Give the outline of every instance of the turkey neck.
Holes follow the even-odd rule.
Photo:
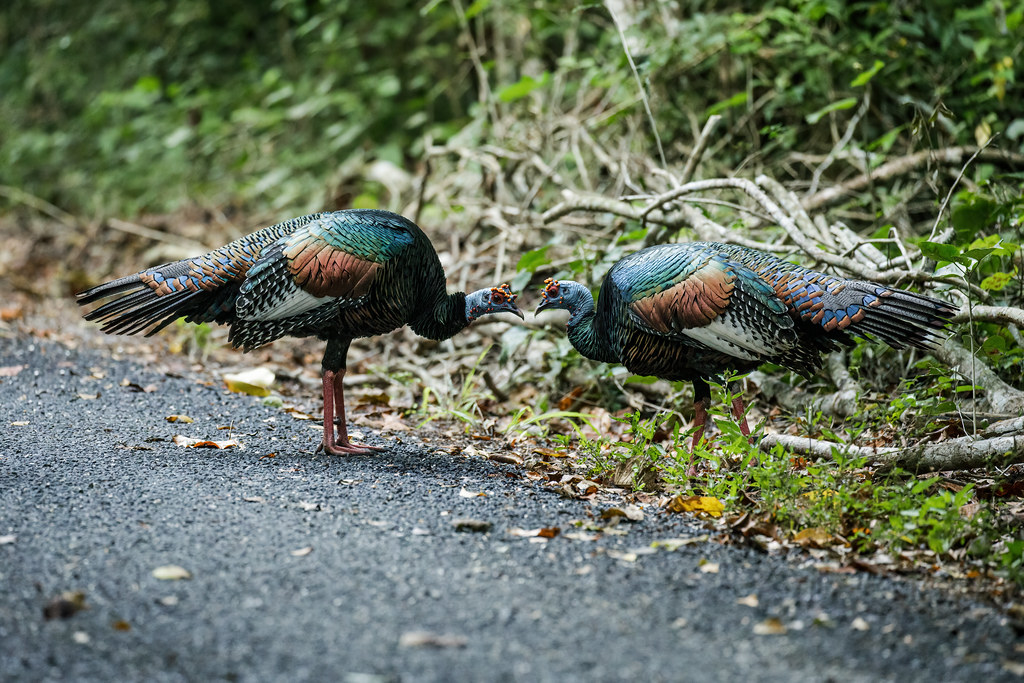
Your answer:
[[[572,312],[567,325],[567,335],[574,348],[581,354],[589,359],[601,362],[618,362],[607,343],[602,343],[606,335],[600,334],[599,325],[594,306],[593,298],[589,297],[578,310]]]
[[[429,307],[418,317],[410,322],[410,326],[415,333],[421,336],[438,341],[449,339],[468,325],[466,317],[466,295],[462,292],[444,296]]]

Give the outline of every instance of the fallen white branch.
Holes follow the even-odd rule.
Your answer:
[[[817,457],[832,457],[834,451],[858,457],[866,457],[886,468],[897,467],[916,473],[939,471],[974,469],[996,466],[1001,467],[1024,462],[1024,434],[1007,435],[984,439],[977,439],[969,436],[937,443],[925,443],[905,448],[879,448],[858,446],[784,434],[767,434],[758,445],[764,452],[769,452],[779,444],[788,452]]]

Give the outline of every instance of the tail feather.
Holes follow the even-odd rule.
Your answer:
[[[890,290],[875,287],[884,290],[876,303],[865,307],[863,319],[853,321],[849,329],[856,334],[862,330],[874,335],[894,348],[914,347],[927,350],[939,344],[944,338],[946,329],[957,309],[947,302],[902,290]]]

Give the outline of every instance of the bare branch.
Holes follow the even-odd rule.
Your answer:
[[[906,448],[878,448],[858,446],[783,434],[767,434],[759,444],[760,449],[768,453],[778,444],[790,452],[821,457],[832,457],[833,450],[859,457],[866,457],[886,468],[899,467],[917,473],[938,471],[971,469],[1024,463],[1024,434],[1007,435],[978,440],[972,437],[965,437],[937,443],[924,443]]]
[[[995,149],[981,150],[973,146],[947,148],[936,150],[926,150],[893,160],[841,184],[827,188],[803,200],[802,205],[809,211],[835,202],[850,194],[862,190],[868,186],[870,182],[906,174],[916,167],[930,163],[939,163],[949,165],[961,164],[965,158],[975,154],[983,161],[996,161],[1016,166],[1024,165],[1024,155]]]

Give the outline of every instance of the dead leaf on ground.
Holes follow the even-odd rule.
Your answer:
[[[482,533],[490,531],[492,527],[492,523],[488,521],[470,518],[459,518],[451,520],[452,525],[456,532],[471,532]]]
[[[48,620],[56,618],[65,619],[69,618],[79,611],[83,610],[88,608],[85,602],[85,593],[81,591],[64,591],[44,606],[43,611],[44,618]]]
[[[662,549],[672,552],[683,546],[693,544],[706,542],[709,540],[709,536],[705,534],[700,536],[684,538],[672,538],[656,540],[651,543],[651,548]]]
[[[560,527],[541,527],[533,529],[510,528],[508,531],[509,534],[516,537],[533,538],[539,538],[550,539],[559,535],[560,531]]]
[[[465,498],[486,497],[488,494],[485,492],[474,492],[470,491],[463,487],[460,490],[459,497]]]
[[[131,630],[131,626],[130,623],[124,620],[118,620],[112,623],[112,628],[117,631],[126,632]]]
[[[0,377],[12,377],[18,375],[21,371],[25,369],[26,365],[13,365],[11,366],[6,366],[0,367]]]
[[[24,307],[20,305],[16,305],[12,306],[6,306],[0,309],[0,320],[8,323],[21,318],[24,312]]]
[[[822,527],[811,527],[803,529],[794,535],[793,542],[802,547],[809,548],[826,548],[836,544],[836,539]]]
[[[700,573],[719,573],[720,566],[719,563],[713,562],[702,558],[698,564]]]
[[[192,575],[189,571],[178,565],[164,565],[156,568],[152,571],[152,575],[157,579],[162,580],[174,580],[191,579]]]
[[[100,394],[96,393],[77,393],[76,396],[81,400],[94,400],[98,398]]]
[[[787,629],[780,619],[775,617],[771,617],[754,625],[753,632],[757,635],[782,635],[786,633]]]
[[[397,413],[390,412],[384,414],[382,417],[382,423],[380,427],[381,431],[400,432],[411,431],[411,427],[406,424]]]
[[[627,562],[635,562],[638,558],[638,554],[634,552],[625,552],[612,549],[607,549],[606,554],[611,558]]]
[[[180,435],[173,436],[173,442],[179,446],[195,448],[202,448],[225,449],[235,447],[243,447],[239,442],[233,439],[219,441],[199,439]]]
[[[742,605],[753,607],[758,607],[759,603],[758,598],[756,594],[751,594],[737,599],[736,603]]]
[[[0,545],[10,544],[14,543],[16,539],[16,535],[4,535],[0,537]]]
[[[260,503],[264,503],[267,501],[263,497],[257,496],[247,496],[243,497],[243,501],[247,502]]]
[[[120,381],[120,386],[127,388],[131,391],[145,393],[153,393],[158,389],[157,385],[152,383],[144,386],[125,378]]]
[[[165,418],[167,422],[176,423],[178,422],[183,423],[192,423],[195,421],[190,417],[185,415],[175,414],[174,415],[170,415]]]
[[[855,630],[862,631],[866,631],[870,630],[870,626],[867,621],[860,617],[856,617],[851,624],[851,628]]]
[[[492,453],[487,456],[487,459],[496,462],[518,466],[523,466],[523,460],[518,455],[502,453]]]
[[[451,634],[439,634],[426,631],[410,631],[402,634],[399,640],[399,646],[404,648],[423,647],[446,648],[461,648],[467,645],[468,639],[463,636]]]
[[[235,373],[223,374],[223,380],[226,386],[230,391],[260,397],[268,396],[275,379],[274,373],[266,367],[258,367]]]
[[[30,422],[28,421],[15,421],[10,423],[13,426],[26,426],[30,424]]]
[[[668,505],[669,509],[673,512],[679,513],[684,512],[702,512],[708,514],[713,517],[721,517],[724,510],[724,506],[722,502],[715,497],[703,496],[693,496],[685,497],[680,495],[671,499]]]
[[[313,550],[312,546],[307,546],[302,548],[297,549],[290,552],[291,555],[297,557],[302,557],[310,554]]]
[[[623,507],[614,507],[606,509],[600,515],[601,519],[609,519],[615,517],[623,517],[634,522],[642,521],[644,517],[643,511],[637,505],[627,505]]]
[[[314,503],[306,501],[298,501],[297,506],[306,511],[322,511],[322,506],[318,503]]]

